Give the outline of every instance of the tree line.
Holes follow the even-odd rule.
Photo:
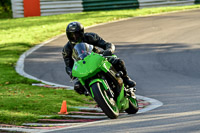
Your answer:
[[[11,0],[0,0],[0,9],[4,12],[10,12],[11,10]]]

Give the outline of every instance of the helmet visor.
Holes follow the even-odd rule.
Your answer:
[[[81,33],[79,32],[68,32],[67,34],[69,41],[70,41],[74,43],[80,42],[82,39]]]

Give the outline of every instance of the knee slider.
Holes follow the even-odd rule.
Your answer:
[[[124,61],[120,59],[118,59],[118,63],[123,66],[125,65]]]

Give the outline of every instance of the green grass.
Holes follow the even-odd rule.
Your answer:
[[[146,15],[187,9],[200,8],[200,5],[193,5],[195,6],[175,7],[155,8],[132,10],[133,9],[125,10],[106,11],[86,12],[80,13],[59,15],[42,17],[19,18],[17,19],[0,19],[0,123],[15,124],[19,125],[24,122],[36,122],[40,115],[55,115],[59,110],[63,100],[67,100],[68,107],[77,106],[83,105],[91,103],[91,99],[84,96],[80,96],[73,91],[67,90],[58,90],[40,87],[34,87],[30,84],[37,82],[23,77],[19,75],[15,72],[15,66],[18,59],[21,54],[27,50],[35,45],[48,39],[52,37],[65,32],[65,29],[68,23],[72,21],[78,21],[82,23],[85,27],[97,24],[130,17],[142,16]]]
[[[89,104],[94,103],[92,99],[91,98],[89,99],[84,96],[78,96],[75,92],[71,90],[55,89],[51,89],[40,87],[28,86],[25,84],[18,84],[14,85],[10,85],[1,87],[0,96],[0,120],[2,123],[6,123],[15,124],[19,125],[25,121],[34,122],[39,118],[39,115],[56,115],[60,110],[62,103],[63,100],[67,100],[67,103],[68,111],[74,110],[70,107],[75,106],[84,106],[85,104]]]

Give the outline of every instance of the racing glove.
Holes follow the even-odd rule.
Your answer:
[[[103,56],[111,56],[112,54],[111,50],[106,50],[102,51]]]

